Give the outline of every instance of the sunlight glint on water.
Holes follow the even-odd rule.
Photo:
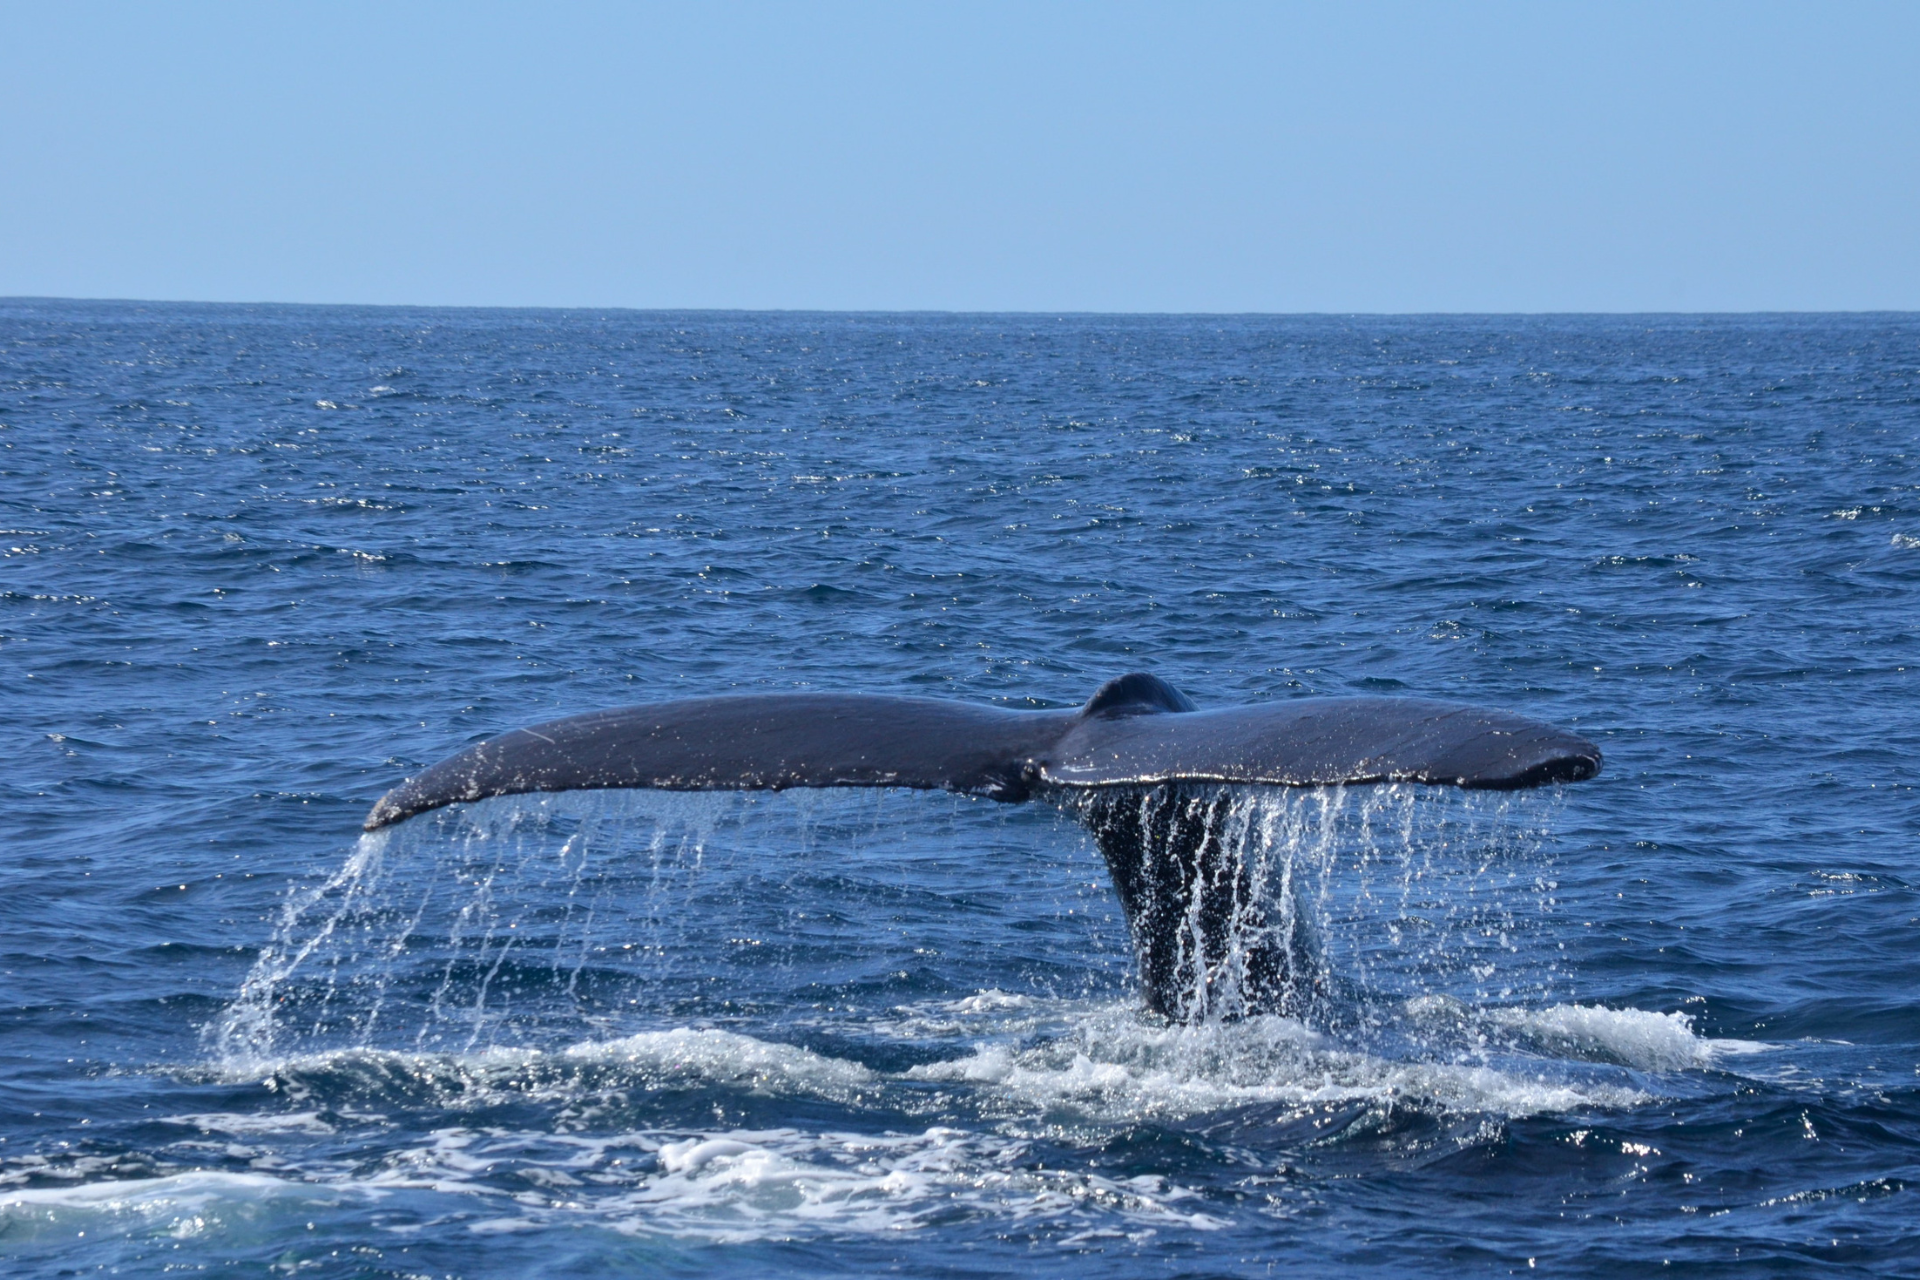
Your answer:
[[[1917,1270],[1913,735],[1920,684],[1920,512],[1913,436],[1920,326],[1911,316],[1354,317],[866,316],[413,310],[11,300],[0,305],[8,753],[0,1129],[0,1247],[9,1272],[373,1275],[1038,1273],[1075,1276],[1515,1271],[1617,1276],[1663,1261],[1870,1280]],[[1144,1015],[1123,919],[1094,842],[1053,810],[915,795],[732,797],[704,816],[611,796],[442,816],[357,848],[350,835],[382,790],[475,738],[599,706],[738,691],[856,691],[1065,709],[1128,669],[1162,674],[1204,708],[1351,694],[1447,698],[1536,716],[1599,742],[1606,772],[1557,801],[1349,792],[1329,845],[1304,794],[1222,809],[1314,941],[1315,999],[1301,1013],[1171,1026]]]

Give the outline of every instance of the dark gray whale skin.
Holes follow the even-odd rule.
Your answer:
[[[1409,782],[1479,789],[1516,789],[1592,778],[1602,766],[1599,748],[1581,737],[1511,713],[1435,701],[1389,698],[1301,698],[1205,712],[1157,676],[1135,673],[1108,682],[1079,710],[1020,711],[936,699],[860,694],[759,694],[678,700],[566,717],[480,742],[404,782],[377,801],[363,824],[369,832],[449,804],[503,795],[588,789],[740,790],[841,787],[941,789],[1015,803],[1040,795],[1068,805],[1093,830],[1127,914],[1147,1004],[1178,1021],[1302,1007],[1300,938],[1269,924],[1264,907],[1251,901],[1247,871],[1221,839],[1226,788],[1236,784],[1303,786]],[[1232,1002],[1214,996],[1231,984]]]
[[[1302,786],[1404,781],[1485,789],[1513,789],[1591,778],[1602,767],[1599,749],[1583,738],[1514,714],[1434,701],[1388,698],[1301,698],[1204,712],[1158,677],[1136,673],[1111,680],[1077,711],[1022,711],[936,699],[860,694],[760,694],[677,700],[578,715],[520,729],[472,746],[402,783],[377,801],[363,824],[370,831],[447,804],[509,794],[611,788],[715,790],[857,787],[941,789],[1016,803],[1044,790],[1209,782]]]

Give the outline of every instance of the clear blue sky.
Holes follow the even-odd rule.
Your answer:
[[[1920,309],[1920,3],[1153,4],[1099,3],[806,4],[0,3],[0,295],[386,303],[753,308],[1171,311],[1472,311]]]

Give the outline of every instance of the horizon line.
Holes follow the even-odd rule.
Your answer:
[[[1215,310],[1152,310],[899,308],[668,306],[541,304],[384,303],[100,297],[25,294],[0,296],[0,307],[22,304],[82,304],[167,307],[211,307],[417,311],[605,313],[614,312],[666,315],[741,315],[949,317],[985,316],[1147,318],[1464,318],[1647,317],[1920,316],[1920,308],[1723,309],[1677,310],[1600,309],[1574,310]]]

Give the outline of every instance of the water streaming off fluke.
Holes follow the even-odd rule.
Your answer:
[[[928,995],[961,992],[984,956],[969,953],[969,910],[1016,917],[1032,939],[1031,994],[1088,998],[1128,985],[1133,964],[1176,973],[1182,1005],[1158,1011],[1191,1022],[1283,1011],[1321,1029],[1363,1026],[1386,999],[1441,995],[1476,1005],[1548,998],[1556,975],[1551,956],[1529,943],[1554,903],[1547,830],[1556,798],[1399,785],[1357,788],[1161,787],[1067,798],[1096,833],[1125,821],[1164,846],[1211,851],[1200,861],[1158,857],[1161,890],[1140,895],[1160,915],[1127,931],[1100,861],[1077,826],[973,801],[924,794],[611,792],[485,801],[363,836],[330,879],[290,892],[274,937],[212,1035],[223,1060],[265,1060],[291,1053],[351,1047],[450,1052],[553,1045],[690,1021],[722,1024],[762,1015],[780,998],[763,978],[833,951],[850,978],[846,991],[822,991],[823,1007],[857,1020]],[[1178,877],[1231,885],[1232,914],[1206,919]],[[1010,900],[976,903],[982,877],[1018,888]],[[920,852],[902,859],[901,822],[912,822]],[[935,853],[924,848],[929,820],[946,828]],[[1114,875],[1148,873],[1115,862]]]

